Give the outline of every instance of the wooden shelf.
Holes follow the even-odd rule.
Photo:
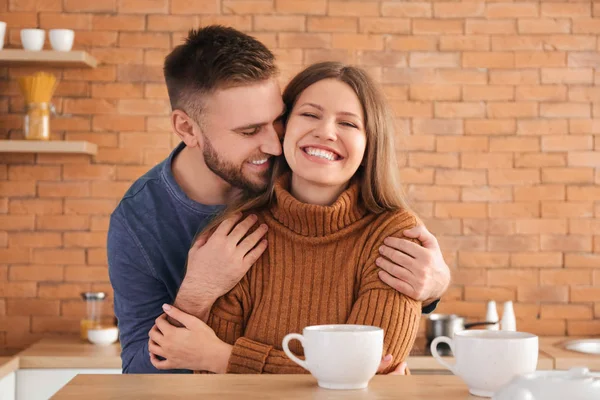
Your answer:
[[[59,141],[61,140],[47,141],[21,140],[0,140],[0,153],[60,153],[83,154],[95,155],[97,152],[97,145],[86,141]]]
[[[64,52],[47,50],[37,51],[30,51],[19,49],[5,49],[0,51],[0,65],[9,66],[20,66],[43,65],[51,67],[74,67],[78,68],[85,67],[95,68],[97,65],[97,60],[87,52],[83,51],[74,51]]]

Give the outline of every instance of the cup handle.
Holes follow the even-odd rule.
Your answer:
[[[292,333],[285,336],[282,342],[282,346],[285,353],[291,360],[299,365],[304,369],[309,370],[307,363],[303,360],[299,359],[296,355],[291,352],[288,346],[291,340],[296,339],[301,342],[301,343],[304,348],[304,337],[301,335],[296,333]]]
[[[435,337],[430,346],[430,350],[432,354],[436,361],[456,375],[458,375],[455,370],[455,366],[449,364],[442,359],[437,350],[437,345],[440,343],[444,343],[448,344],[451,350],[455,357],[453,342],[451,338],[445,336]]]

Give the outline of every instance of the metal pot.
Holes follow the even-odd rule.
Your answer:
[[[441,336],[445,336],[453,338],[455,333],[472,327],[479,326],[493,325],[499,322],[492,322],[484,321],[469,323],[465,323],[465,319],[455,314],[430,314],[426,322],[426,337],[429,344],[435,338]]]

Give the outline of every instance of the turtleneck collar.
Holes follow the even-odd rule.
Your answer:
[[[287,173],[278,179],[274,187],[274,201],[270,210],[274,219],[293,232],[302,236],[317,237],[325,236],[340,231],[362,218],[367,212],[359,197],[360,189],[357,180],[352,180],[349,186],[332,205],[328,206],[315,205],[301,202],[292,196],[289,191],[290,190],[291,174]]]

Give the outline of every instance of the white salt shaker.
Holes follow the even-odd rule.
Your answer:
[[[505,301],[503,308],[503,313],[501,321],[501,330],[506,331],[516,331],[516,320],[512,301]]]
[[[487,304],[486,318],[484,319],[488,322],[498,322],[499,320],[495,301],[489,301]],[[491,330],[499,330],[499,324],[497,323],[495,324],[486,326],[486,329]]]

